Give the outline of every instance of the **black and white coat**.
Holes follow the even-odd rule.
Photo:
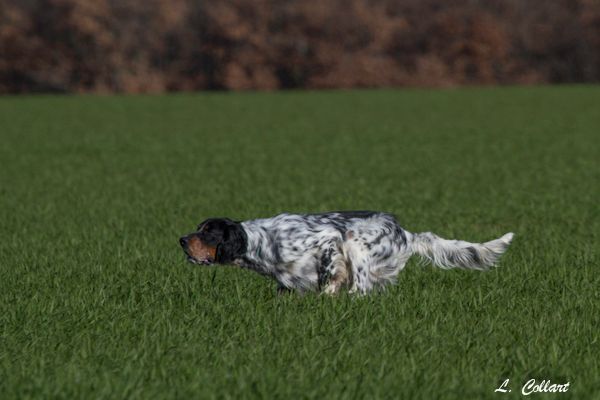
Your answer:
[[[402,228],[393,215],[381,212],[363,211],[346,211],[318,214],[282,214],[269,218],[237,222],[224,218],[209,219],[200,224],[197,231],[179,239],[190,262],[205,264],[234,264],[274,278],[278,282],[280,290],[317,291],[333,294],[346,287],[351,292],[365,293],[395,282],[398,274],[412,255],[416,254],[443,268],[463,268],[483,270],[493,265],[510,244],[513,234],[509,233],[498,239],[481,244],[455,240],[445,240],[429,232],[414,234]]]

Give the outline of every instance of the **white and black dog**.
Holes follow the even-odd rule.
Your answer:
[[[332,294],[339,292],[341,288],[348,288],[352,292],[366,293],[394,282],[410,257],[415,253],[441,268],[460,268],[484,270],[494,265],[510,244],[513,234],[508,233],[498,239],[483,243],[471,243],[463,241],[443,239],[432,233],[410,233],[400,226],[392,214],[368,211],[341,211],[318,214],[283,214],[270,218],[238,222],[225,218],[209,218],[198,226],[197,231],[181,238],[180,243],[190,262],[198,264],[234,264],[274,278],[279,283],[279,290],[317,291]]]

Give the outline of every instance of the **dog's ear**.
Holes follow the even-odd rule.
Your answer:
[[[226,217],[220,217],[218,218],[210,218],[206,219],[200,223],[197,227],[196,231],[199,232],[209,225],[213,227],[217,227],[217,228],[229,225],[231,223],[237,223]]]
[[[227,264],[232,262],[237,258],[245,254],[247,243],[247,236],[240,223],[239,222],[235,222],[229,219],[224,219],[224,223],[223,238],[217,247],[216,256],[216,262],[223,264]]]
[[[212,219],[206,219],[200,223],[197,227],[196,231],[200,232],[211,220]]]

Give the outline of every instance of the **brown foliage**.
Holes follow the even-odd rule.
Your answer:
[[[541,3],[518,0],[491,0],[486,2],[427,0],[233,0],[213,2],[196,2],[187,0],[0,0],[0,93],[41,91],[82,92],[157,92],[181,90],[218,89],[338,88],[400,86],[448,86],[468,84],[583,82],[600,81],[600,2],[596,0],[551,0]]]

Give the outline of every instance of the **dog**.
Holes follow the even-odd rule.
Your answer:
[[[252,270],[275,279],[278,284],[278,292],[295,290],[301,292],[314,291],[330,294],[337,294],[343,289],[364,294],[396,282],[398,274],[411,256],[416,255],[440,268],[460,268],[476,270],[485,270],[493,267],[512,241],[513,233],[508,233],[498,239],[482,243],[474,243],[458,240],[446,240],[430,232],[412,233],[402,228],[392,214],[372,211],[341,211],[318,214],[281,214],[274,217],[244,221],[234,221],[228,218],[211,218],[204,221],[198,226],[196,231],[180,238],[180,244],[189,262],[202,265],[231,264]]]

